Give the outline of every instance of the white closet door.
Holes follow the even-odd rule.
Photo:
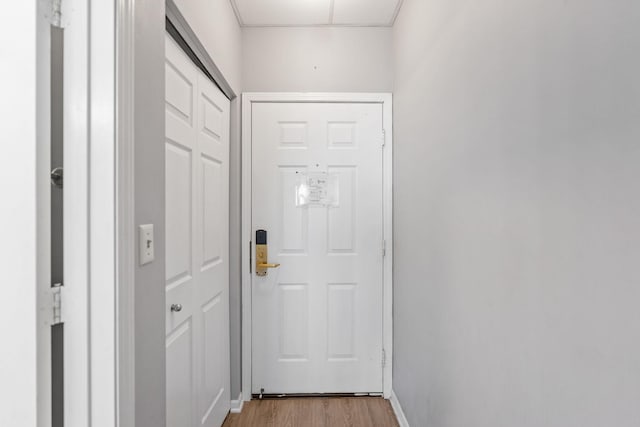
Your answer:
[[[166,305],[167,427],[202,426],[212,427],[221,425],[230,408],[229,373],[228,258],[228,204],[229,102],[216,86],[196,67],[168,34],[166,40],[166,231]]]

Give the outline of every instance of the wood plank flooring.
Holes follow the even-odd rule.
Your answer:
[[[376,397],[331,397],[305,398],[291,398],[256,400],[246,402],[241,414],[229,414],[222,427],[399,427],[389,401]]]

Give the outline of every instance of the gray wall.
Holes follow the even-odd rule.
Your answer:
[[[392,33],[390,28],[243,28],[243,90],[247,92],[263,91],[302,92],[314,91],[319,92],[376,92],[391,91],[393,70],[391,58]]]
[[[138,266],[135,273],[135,337],[136,427],[156,427],[165,425],[165,284],[165,213],[164,102],[164,62],[165,58],[164,49],[165,15],[164,0],[145,0],[136,2],[135,15],[135,166],[135,225],[153,223],[155,227],[155,261],[142,267]]]
[[[242,33],[229,0],[174,0],[176,5],[213,60],[235,92],[239,95],[241,87],[241,53]]]
[[[395,73],[395,333],[394,388],[412,426],[636,427],[640,419],[640,309],[640,192],[640,2],[629,0],[590,0],[576,1],[526,0],[518,1],[406,0],[394,29]]]
[[[229,196],[230,202],[229,235],[230,273],[229,277],[230,321],[230,358],[231,400],[237,400],[241,390],[241,281],[241,222],[241,107],[240,96],[231,102],[231,113],[230,154],[229,158],[230,188]]]

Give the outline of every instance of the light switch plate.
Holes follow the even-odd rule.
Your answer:
[[[139,225],[139,261],[140,265],[144,265],[149,263],[154,260],[154,228],[153,224]]]

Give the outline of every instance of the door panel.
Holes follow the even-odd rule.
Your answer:
[[[171,40],[167,40],[167,58],[165,70],[166,87],[165,142],[166,283],[166,377],[167,399],[167,427],[195,425],[195,417],[193,400],[196,392],[194,384],[195,367],[194,342],[194,302],[193,295],[197,277],[194,273],[193,229],[195,213],[194,208],[194,181],[193,159],[196,148],[194,115],[196,106],[197,71]],[[172,304],[178,304],[183,308],[178,312],[171,309]]]
[[[166,69],[166,246],[167,426],[221,426],[230,406],[229,377],[228,261],[228,191],[229,101],[194,65],[168,35],[166,45],[167,62]],[[180,304],[181,310],[172,310],[173,304]]]
[[[172,426],[191,425],[193,421],[192,409],[193,375],[191,363],[184,363],[192,359],[192,330],[190,318],[184,322],[167,336],[166,347],[166,363],[168,368],[166,377],[167,397],[167,405],[171,404],[171,410],[167,412],[167,426]]]
[[[191,276],[192,254],[191,248],[192,244],[192,188],[191,152],[190,148],[171,142],[167,142],[165,154],[166,170],[166,204],[168,208],[166,213],[167,239],[172,244],[167,246],[167,263],[166,268],[168,284],[170,286]]]
[[[199,193],[196,204],[198,213],[195,237],[197,245],[195,249],[199,278],[195,295],[200,311],[198,325],[199,337],[196,347],[198,354],[199,374],[197,381],[199,400],[199,426],[220,426],[230,409],[229,310],[228,294],[229,272],[228,254],[229,206],[229,172],[228,165],[229,147],[230,103],[208,78],[199,73],[198,80],[198,126],[197,139],[200,159],[197,175]]]
[[[271,271],[264,277],[253,276],[253,326],[252,391],[257,394],[264,388],[265,393],[382,393],[382,247],[383,237],[382,208],[382,105],[376,104],[254,103],[252,113],[252,195],[253,201],[252,230],[264,229],[268,231],[269,262],[280,263],[280,268]],[[299,205],[297,190],[304,177],[319,173],[336,183],[337,205]]]

